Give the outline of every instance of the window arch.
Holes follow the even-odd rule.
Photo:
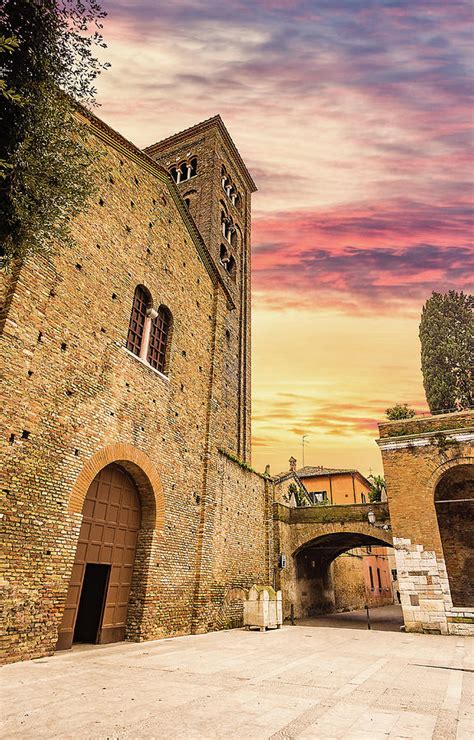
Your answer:
[[[219,254],[219,259],[222,266],[227,273],[235,280],[236,270],[236,264],[235,259],[233,255],[229,253],[227,247],[223,244],[221,244]]]
[[[235,279],[236,269],[236,263],[234,257],[231,255],[228,262],[227,270],[230,275],[233,279]]]
[[[167,370],[168,358],[168,349],[172,326],[172,316],[170,311],[166,306],[161,305],[156,316],[151,323],[147,355],[147,362],[154,368],[163,373]]]
[[[190,179],[195,176],[196,177],[198,164],[197,158],[195,156],[188,160],[185,160],[174,166],[169,169],[170,173],[174,181],[178,184]]]
[[[140,357],[141,348],[148,312],[152,305],[151,293],[142,285],[138,285],[135,290],[126,344],[127,349]]]
[[[192,206],[195,205],[195,200],[197,191],[194,189],[190,190],[189,190],[183,194],[183,199],[186,205],[189,210],[192,210]]]
[[[170,342],[173,322],[171,312],[166,306],[161,305],[158,311],[154,311],[151,293],[142,285],[138,285],[135,290],[127,337],[126,348],[135,355],[155,369],[164,374],[168,371]]]
[[[231,178],[228,174],[225,167],[223,165],[221,168],[221,182],[222,188],[233,205],[235,207],[241,212],[242,201],[241,196],[237,187],[234,183]]]

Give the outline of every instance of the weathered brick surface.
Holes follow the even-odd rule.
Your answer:
[[[459,497],[473,499],[474,479],[472,474],[474,460],[473,441],[474,413],[468,411],[380,425],[381,437],[379,441],[382,453],[399,579],[399,586],[407,631],[474,634],[474,603],[468,603],[462,608],[454,606],[449,579],[455,584],[462,573],[472,581],[472,568],[468,564],[472,554],[473,529],[472,510],[473,503],[466,502],[454,505],[451,524],[441,538],[435,501],[437,486],[444,486],[459,471],[463,472],[463,494]],[[458,484],[454,483],[453,487],[447,486],[441,498],[446,498],[451,490],[455,493]],[[465,523],[454,535],[452,521]],[[460,623],[452,619],[459,614],[467,621]],[[450,565],[449,578],[446,567],[448,554]]]
[[[268,573],[268,505],[264,479],[222,459],[219,448],[248,457],[249,389],[242,381],[228,389],[227,380],[238,366],[248,370],[249,338],[241,352],[239,335],[248,304],[242,309],[240,297],[248,292],[248,283],[232,296],[186,213],[186,208],[166,172],[97,121],[91,127],[91,144],[102,152],[97,171],[98,195],[73,225],[76,247],[60,246],[52,257],[26,261],[11,286],[2,339],[2,355],[5,359],[5,402],[0,420],[2,483],[6,504],[4,520],[5,562],[3,570],[4,612],[3,652],[8,661],[50,654],[55,647],[80,527],[82,502],[98,469],[116,461],[130,471],[140,491],[143,515],[136,556],[128,619],[128,639],[142,640],[235,624],[243,589]],[[168,377],[164,377],[126,351],[125,344],[135,285],[144,284],[151,292],[155,308],[164,303],[173,313],[173,326]],[[220,543],[230,519],[233,530],[224,549]],[[218,563],[225,551],[225,569]],[[230,472],[222,478],[223,466]]]
[[[255,187],[238,153],[229,141],[227,131],[217,117],[150,147],[145,151],[169,170],[172,166],[197,157],[197,175],[178,184],[178,188],[184,199],[190,199],[189,210],[209,248],[222,277],[234,300],[235,307],[234,311],[226,311],[223,317],[225,342],[220,378],[222,405],[220,414],[221,432],[226,448],[235,450],[241,459],[250,461],[250,249],[251,245],[250,236],[251,193]],[[222,168],[231,175],[240,197],[240,206],[234,205],[222,186]],[[224,210],[236,228],[235,244],[231,244],[222,234],[221,214]],[[231,276],[225,270],[220,260],[220,248],[222,244],[236,260],[235,275]]]

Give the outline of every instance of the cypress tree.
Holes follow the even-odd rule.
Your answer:
[[[427,402],[432,413],[460,410],[472,407],[474,403],[474,320],[473,316],[474,296],[462,292],[450,291],[444,294],[434,292],[423,307],[419,332],[421,347],[421,366]]]
[[[33,253],[49,254],[57,243],[70,241],[69,222],[84,206],[93,191],[89,169],[94,159],[87,145],[87,132],[76,114],[79,103],[90,105],[95,103],[94,79],[104,66],[91,53],[95,45],[103,46],[100,21],[105,15],[97,3],[76,0],[3,0],[0,11],[0,33],[7,38],[14,37],[18,46],[7,55],[2,55],[2,87],[15,91],[21,101],[7,97],[2,97],[2,148],[0,156],[7,164],[0,186],[0,235],[1,257],[4,267]]]

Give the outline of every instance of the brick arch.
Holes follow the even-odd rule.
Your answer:
[[[347,535],[348,543],[354,535],[363,537],[366,541],[366,544],[370,544],[380,546],[393,546],[393,539],[391,530],[385,530],[381,528],[376,528],[367,523],[361,522],[349,522],[346,524],[322,524],[300,525],[293,541],[293,545],[292,556],[295,556],[310,544],[317,544],[317,540],[327,537],[336,535]],[[349,544],[347,549],[358,546]]]
[[[451,469],[463,465],[474,464],[474,456],[465,455],[460,457],[455,457],[448,460],[435,467],[427,481],[426,485],[426,489],[429,495],[432,495],[434,501],[434,494],[437,486],[443,476]]]
[[[132,477],[139,491],[142,510],[142,528],[152,530],[162,529],[164,517],[164,497],[162,484],[158,473],[148,456],[142,451],[132,445],[122,443],[118,443],[102,448],[86,461],[72,489],[69,500],[68,513],[73,514],[81,514],[86,496],[90,486],[95,477],[103,468],[112,463],[122,466]]]

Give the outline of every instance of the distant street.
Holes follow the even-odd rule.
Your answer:
[[[208,740],[277,739],[395,740],[399,738],[418,740],[471,740],[474,736],[474,640],[461,637],[358,630],[300,625],[262,633],[240,629],[144,643],[124,643],[102,646],[82,646],[46,658],[5,666],[1,672],[3,738],[59,738],[63,740],[89,738],[112,738]]]
[[[348,612],[344,612],[336,614],[324,615],[312,618],[302,619],[296,620],[296,624],[305,626],[328,627],[344,628],[349,629],[367,630],[367,614],[365,609]],[[403,622],[401,606],[397,605],[389,605],[391,606],[378,607],[369,609],[370,624],[372,630],[393,631],[399,632]]]

